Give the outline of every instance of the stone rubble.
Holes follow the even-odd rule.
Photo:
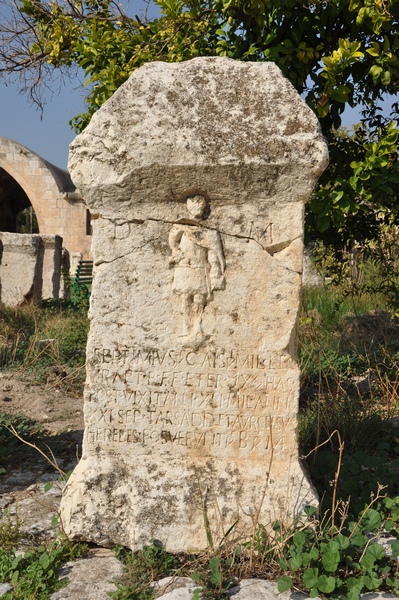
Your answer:
[[[116,590],[114,579],[120,577],[123,571],[123,565],[110,550],[98,547],[90,547],[88,556],[66,564],[60,573],[60,577],[67,580],[67,585],[50,596],[50,600],[109,600],[109,592]],[[13,480],[17,486],[17,497],[11,493],[2,496],[1,508],[8,508],[13,516],[17,511],[23,524],[23,529],[28,536],[36,535],[48,540],[54,535],[55,530],[51,523],[53,515],[59,508],[61,489],[56,482],[49,492],[44,492],[45,482],[56,479],[56,473],[42,475],[36,483],[31,483],[32,473],[23,476],[16,474]],[[245,579],[229,591],[229,596],[235,600],[310,600],[306,594],[295,592],[278,593],[276,582],[254,579]],[[165,577],[154,584],[156,600],[191,600],[195,590],[200,587],[190,577]],[[386,600],[397,597],[393,594],[369,593],[361,596],[361,600]],[[0,584],[0,598],[13,588],[11,584]],[[391,538],[384,538],[381,543],[389,555]]]

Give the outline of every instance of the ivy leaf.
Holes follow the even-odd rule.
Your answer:
[[[335,578],[331,576],[324,575],[324,574],[317,578],[317,586],[320,591],[327,594],[332,592],[335,588]]]
[[[362,534],[358,531],[356,531],[351,538],[351,541],[352,545],[362,548],[368,543],[368,539],[367,536]]]
[[[308,589],[312,589],[313,588],[317,585],[317,581],[319,576],[319,569],[317,568],[310,568],[306,569],[302,577],[303,582]]]
[[[330,550],[323,554],[322,558],[322,562],[324,569],[328,572],[335,572],[340,561],[340,553],[337,551],[332,551]]]
[[[350,540],[345,536],[341,534],[339,534],[334,538],[335,542],[339,544],[339,549],[343,550],[348,548],[350,544]]]
[[[375,572],[371,572],[368,574],[363,576],[363,580],[365,587],[369,590],[377,590],[380,586],[382,582],[382,578],[378,577]]]
[[[300,554],[298,554],[289,559],[288,564],[289,562],[289,567],[294,571],[301,569],[304,565],[303,566],[302,555]]]
[[[385,552],[383,547],[376,543],[374,543],[369,546],[367,550],[366,555],[370,555],[374,557],[375,560],[382,560],[385,556]]]
[[[370,508],[367,511],[363,520],[363,526],[368,530],[373,532],[377,530],[381,524],[381,517],[378,511],[374,509]]]
[[[278,581],[278,592],[281,593],[289,590],[292,586],[292,579],[288,576],[282,576]]]
[[[293,541],[296,546],[303,546],[303,545],[306,541],[306,536],[304,532],[302,531],[297,531],[293,536]]]

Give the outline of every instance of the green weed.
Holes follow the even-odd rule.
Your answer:
[[[232,575],[231,570],[234,564],[234,560],[233,556],[228,557],[222,556],[213,556],[203,565],[197,566],[191,574],[192,579],[202,588],[194,592],[193,600],[207,598],[217,600],[227,598],[226,592],[233,587],[238,584],[237,579]]]
[[[37,383],[47,383],[56,380],[57,386],[62,388],[66,393],[74,394],[81,394],[85,376],[84,371],[85,353],[89,323],[87,316],[87,310],[76,306],[70,302],[54,301],[44,301],[41,309],[31,305],[12,309],[2,308],[0,316],[0,368],[16,369],[25,371],[31,374]]]
[[[151,600],[154,596],[154,590],[150,585],[155,581],[163,577],[175,574],[178,570],[180,565],[180,557],[166,552],[162,543],[157,540],[153,540],[147,545],[137,552],[131,552],[121,547],[115,548],[116,555],[125,565],[125,572],[123,576],[117,583],[117,591],[110,593],[112,600]]]
[[[27,550],[23,552],[9,551],[0,547],[0,582],[12,584],[12,590],[1,597],[5,600],[48,600],[50,594],[64,586],[65,582],[59,579],[59,569],[68,561],[79,558],[86,552],[86,546],[81,544],[73,544],[61,536],[46,546],[41,546]]]
[[[17,513],[13,520],[10,513],[7,509],[4,513],[5,520],[0,521],[0,548],[6,551],[11,550],[16,547],[18,543],[22,538],[21,527],[21,523]]]

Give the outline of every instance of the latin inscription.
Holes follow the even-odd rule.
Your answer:
[[[188,407],[192,409],[203,409],[207,408],[216,409],[259,410],[271,409],[275,413],[282,410],[285,415],[289,410],[292,399],[289,394],[276,394],[262,393],[253,395],[233,392],[194,391],[188,390],[181,392],[174,390],[164,390],[144,388],[138,389],[118,389],[102,388],[94,394],[88,393],[87,400],[94,402],[99,401],[106,406],[113,405],[123,406],[128,405],[136,407],[156,407],[160,408],[171,407]]]
[[[123,427],[115,425],[93,429],[89,428],[88,435],[89,444],[96,446],[121,444],[147,447],[158,444],[176,446],[183,446],[189,448],[211,447],[224,449],[229,448],[249,453],[256,449],[261,451],[284,450],[292,446],[292,429],[297,421],[288,418],[282,423],[270,421],[269,428],[261,431],[236,430],[228,431],[224,430],[220,431],[210,429],[206,430],[192,430],[182,429],[172,430],[166,427],[162,429]]]
[[[294,364],[285,357],[268,354],[262,355],[221,349],[209,351],[143,349],[138,347],[119,349],[95,348],[91,363],[98,374],[96,379],[99,383],[95,389],[86,388],[86,402],[87,440],[92,447],[99,448],[122,444],[127,447],[133,445],[149,448],[154,445],[196,448],[232,449],[243,455],[293,447],[296,443],[293,432],[296,426],[296,410],[297,378]]]
[[[271,222],[266,225],[266,227],[262,224],[263,225],[256,224],[251,221],[248,237],[253,239],[262,245],[264,243],[269,244],[273,244],[273,223]]]
[[[252,370],[279,369],[286,369],[289,362],[289,357],[271,353],[257,354],[243,351],[220,349],[206,351],[202,353],[186,349],[178,350],[172,349],[168,350],[144,349],[137,346],[114,349],[104,348],[95,348],[94,353],[95,361],[99,364],[110,364],[128,367],[163,367],[167,368],[184,367],[196,367],[208,369],[221,369],[229,371],[233,371],[240,368]]]

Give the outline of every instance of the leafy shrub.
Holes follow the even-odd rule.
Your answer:
[[[5,600],[48,600],[49,594],[63,587],[66,582],[59,579],[59,571],[62,565],[70,560],[81,557],[86,550],[86,546],[81,544],[73,544],[61,536],[46,546],[40,546],[21,553],[9,552],[0,547],[0,582],[12,584],[13,589],[1,597]]]
[[[152,540],[149,545],[145,545],[142,549],[136,552],[131,552],[119,546],[115,550],[118,558],[124,562],[126,568],[125,573],[121,579],[117,582],[117,591],[110,593],[112,600],[122,600],[126,598],[133,600],[151,600],[154,596],[154,591],[150,584],[155,581],[165,576],[173,574],[177,570],[179,563],[179,557],[166,552],[162,543],[157,540]]]

